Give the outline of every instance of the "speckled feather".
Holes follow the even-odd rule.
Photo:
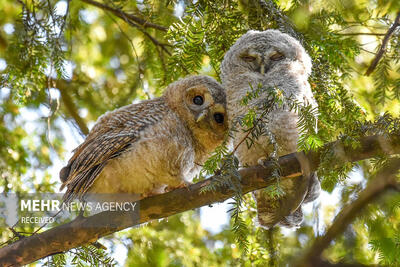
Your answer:
[[[191,180],[198,168],[195,162],[201,164],[223,139],[227,128],[226,120],[221,124],[215,123],[213,115],[216,111],[225,115],[226,102],[224,89],[213,79],[205,76],[192,76],[170,84],[162,97],[129,105],[107,113],[101,116],[83,143],[75,149],[73,155],[66,166],[60,171],[60,178],[63,183],[62,188],[67,187],[67,191],[64,196],[67,201],[77,197],[81,198],[87,193],[122,193],[135,194],[141,197],[157,193],[162,193],[165,187],[176,187]],[[203,94],[206,99],[203,107],[193,106],[189,94]],[[208,113],[201,122],[196,122],[195,117],[204,110]]]
[[[279,88],[288,97],[295,98],[299,103],[310,104],[316,108],[317,104],[314,99],[307,79],[311,71],[311,61],[304,49],[297,40],[276,30],[268,30],[263,32],[250,31],[237,40],[226,54],[221,65],[221,78],[224,86],[227,90],[228,108],[231,121],[236,117],[247,113],[249,107],[240,105],[241,100],[251,88],[257,88],[260,84],[265,88]],[[280,182],[286,193],[282,199],[274,200],[261,190],[252,192],[257,204],[258,216],[258,222],[262,227],[269,228],[280,222],[283,226],[293,227],[298,226],[302,220],[301,203],[314,200],[319,194],[319,182],[315,174],[310,174],[297,179],[291,179]],[[279,146],[278,155],[280,156],[297,151],[297,143],[299,136],[297,126],[298,118],[297,114],[284,107],[273,110],[267,115],[268,119],[267,128],[274,136]],[[236,153],[242,165],[256,165],[261,157],[268,157],[273,150],[268,137],[262,135],[249,150],[246,145],[239,146]],[[239,131],[235,136],[233,142],[235,146],[245,137],[246,133]],[[259,99],[253,100],[249,105],[255,105],[262,100],[263,94]],[[254,59],[245,61],[249,56]],[[279,59],[273,61],[274,56]]]
[[[141,131],[162,119],[168,109],[164,102],[161,98],[155,100],[145,101],[141,103],[128,105],[112,112],[109,112],[102,116],[90,132],[85,141],[74,150],[74,154],[67,165],[69,172],[65,175],[59,177],[64,182],[61,188],[68,187],[67,193],[72,192],[77,195],[81,195],[87,191],[93,183],[97,176],[105,166],[104,162],[116,157],[127,149],[139,136]],[[149,116],[147,115],[155,113]]]

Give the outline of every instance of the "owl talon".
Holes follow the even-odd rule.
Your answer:
[[[180,185],[174,186],[167,186],[164,191],[164,192],[168,192],[172,191],[176,189],[185,188],[189,191],[190,191],[190,188],[189,187],[192,183],[184,181],[179,184]]]
[[[155,192],[151,191],[152,192],[143,193],[142,192],[141,197],[140,199],[144,199],[150,197],[160,194],[160,193]]]
[[[274,160],[270,157],[262,157],[258,159],[257,163],[262,166],[266,168],[270,165],[272,160]]]
[[[299,228],[304,219],[304,218],[301,206],[298,209],[291,214],[285,217],[280,221],[278,225],[288,228]]]

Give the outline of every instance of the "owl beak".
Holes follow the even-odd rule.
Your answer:
[[[207,116],[208,112],[208,110],[206,109],[202,111],[197,115],[196,120],[197,123],[201,121]]]
[[[265,66],[263,63],[260,67],[260,72],[262,75],[265,74]]]

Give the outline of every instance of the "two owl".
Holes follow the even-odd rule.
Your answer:
[[[311,63],[309,57],[298,42],[287,35],[274,30],[262,32],[250,31],[239,39],[226,54],[221,66],[221,77],[224,88],[213,79],[205,76],[193,76],[178,81],[168,86],[162,97],[126,106],[103,115],[92,129],[84,142],[76,148],[72,157],[60,173],[60,178],[67,189],[64,197],[68,200],[77,197],[82,198],[88,193],[127,193],[134,194],[141,198],[185,185],[196,173],[201,165],[215,148],[223,141],[228,128],[227,113],[231,121],[234,117],[246,114],[248,107],[239,105],[240,101],[250,89],[251,86],[278,87],[286,94],[303,103],[315,104],[307,79],[310,72]],[[314,174],[308,174],[301,178],[288,180],[282,185],[287,194],[276,202],[261,190],[254,192],[258,213],[258,220],[262,227],[270,227],[280,222],[286,226],[296,226],[302,221],[301,203],[315,199],[319,189],[319,182]],[[268,114],[268,127],[279,144],[279,156],[297,151],[298,132],[297,127],[298,115],[292,111],[279,108]],[[261,157],[267,156],[272,150],[266,137],[262,137],[249,149],[245,146],[239,146],[236,154],[243,165],[255,165]],[[244,137],[240,130],[233,141],[236,145]]]

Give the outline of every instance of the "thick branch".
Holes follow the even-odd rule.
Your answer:
[[[167,27],[163,26],[153,23],[141,18],[128,13],[122,11],[122,10],[115,8],[109,6],[92,0],[80,0],[86,3],[111,12],[112,13],[118,17],[122,18],[124,20],[128,19],[131,20],[136,23],[145,28],[149,27],[163,31],[167,31],[168,29]]]
[[[371,63],[365,74],[367,76],[368,76],[372,73],[385,53],[387,44],[391,36],[395,30],[400,24],[400,12],[399,12],[396,17],[394,22],[387,32],[382,42],[382,44],[377,53],[376,56]]]
[[[376,176],[359,195],[359,197],[353,202],[343,208],[325,234],[317,239],[313,244],[297,266],[307,267],[310,266],[317,266],[322,253],[330,244],[333,239],[344,232],[349,223],[353,221],[364,207],[386,191],[387,189],[398,188],[399,184],[396,180],[396,176],[400,167],[400,158],[395,158],[390,161]]]
[[[217,202],[221,202],[233,196],[235,192],[228,188],[221,188],[217,191],[201,193],[203,187],[213,182],[214,177],[185,188],[178,189],[168,193],[155,196],[139,201],[140,217],[134,212],[103,212],[90,217],[78,217],[69,223],[53,228],[39,234],[24,238],[0,250],[0,266],[16,266],[30,263],[50,255],[68,250],[95,241],[101,237],[108,235],[126,228],[156,219],[164,218],[182,212]],[[356,148],[346,147],[340,142],[330,143],[326,146],[332,147],[347,161],[357,161],[384,154],[400,154],[400,136],[395,134],[390,136],[375,136],[365,137],[360,140],[360,146]],[[240,169],[242,190],[245,193],[271,185],[274,181],[270,178],[275,166],[271,165],[266,167],[258,166]],[[282,169],[282,179],[294,179],[302,173],[297,153],[293,153],[279,158],[279,162]],[[315,151],[306,155],[311,170],[315,170],[320,162],[321,151]]]

